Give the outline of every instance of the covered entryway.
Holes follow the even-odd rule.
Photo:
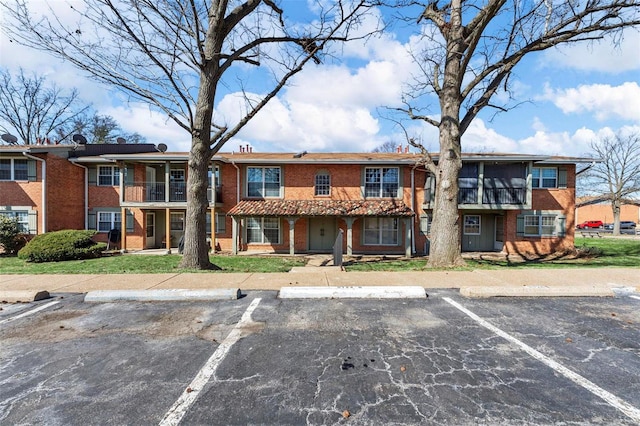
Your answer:
[[[317,252],[331,252],[334,243],[337,236],[336,221],[335,217],[309,217],[309,250]]]
[[[156,216],[155,212],[147,212],[146,215],[146,225],[145,223],[146,233],[145,248],[148,249],[157,248],[156,241]]]
[[[502,251],[504,247],[504,216],[495,216],[495,229],[494,248],[495,250]]]

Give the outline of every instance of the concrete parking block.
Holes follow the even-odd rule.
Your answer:
[[[611,287],[604,285],[561,286],[525,285],[527,286],[472,286],[460,288],[460,294],[466,297],[475,298],[500,297],[613,297],[614,293]]]
[[[25,303],[37,301],[50,298],[49,292],[45,290],[4,290],[0,292],[0,303]]]
[[[371,287],[285,287],[280,290],[278,297],[282,299],[319,299],[356,298],[360,299],[364,298],[369,299],[397,299],[418,298],[425,299],[427,296],[424,288],[417,286],[403,286]]]
[[[208,289],[210,290],[178,289],[146,290],[101,290],[88,292],[85,297],[85,302],[103,302],[126,301],[202,301],[225,300],[237,300],[241,295],[240,289],[235,288],[233,289]]]

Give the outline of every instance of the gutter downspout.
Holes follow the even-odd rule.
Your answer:
[[[85,230],[88,230],[88,167],[77,163],[71,160],[71,164],[84,169],[84,222],[84,226]]]
[[[42,197],[41,201],[42,205],[42,233],[47,233],[47,199],[46,194],[47,190],[46,167],[46,161],[43,159],[23,152],[22,154],[26,157],[37,161],[41,162],[42,170]]]
[[[411,202],[410,209],[414,212],[414,216],[411,221],[411,243],[412,245],[411,250],[412,254],[416,254],[415,233],[415,207],[414,209],[415,203],[415,166],[411,170]]]
[[[240,251],[240,241],[239,243],[240,236],[238,230],[239,226],[235,218],[232,218],[233,227],[232,231],[235,231],[233,245],[236,249],[234,254],[237,254],[238,251]],[[231,163],[236,170],[236,204],[239,203],[240,197],[240,168],[236,165],[235,161],[231,160]]]

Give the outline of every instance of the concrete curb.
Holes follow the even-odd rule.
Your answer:
[[[373,299],[400,299],[417,298],[426,299],[427,295],[424,288],[419,286],[380,286],[376,287],[284,287],[280,289],[278,297],[282,299],[320,299],[355,298],[360,299],[364,298]]]
[[[26,303],[50,298],[49,292],[44,290],[9,290],[5,291],[0,291],[0,303]]]
[[[522,286],[518,287],[514,286],[495,286],[491,287],[478,286],[460,287],[460,294],[465,297],[474,298],[503,297],[614,297],[614,291],[610,286],[602,285],[592,285],[590,286]]]
[[[103,302],[126,301],[202,301],[225,300],[235,300],[241,297],[241,293],[240,289],[206,289],[202,290],[180,289],[160,289],[156,290],[100,290],[88,292],[85,296],[84,302]]]

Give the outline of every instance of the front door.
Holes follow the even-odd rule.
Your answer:
[[[146,248],[150,249],[151,248],[156,248],[156,244],[155,229],[156,225],[155,220],[155,212],[146,212]]]
[[[336,230],[336,220],[332,217],[322,217],[318,218],[309,218],[309,250],[319,252],[331,252],[337,235]]]
[[[504,247],[504,216],[495,216],[495,232],[494,245],[494,249],[502,251]]]

